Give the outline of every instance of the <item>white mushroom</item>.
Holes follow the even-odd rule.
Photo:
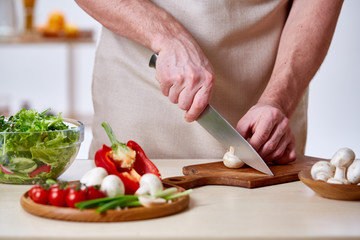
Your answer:
[[[329,178],[327,182],[329,183],[342,184],[348,184],[350,183],[345,177],[346,170],[349,165],[353,162],[355,158],[355,154],[351,149],[347,148],[340,148],[334,155],[330,162],[330,163],[336,167],[335,174],[333,178]]]
[[[142,195],[149,194],[152,196],[153,196],[158,192],[163,190],[163,185],[159,177],[154,174],[148,173],[147,173],[143,175],[142,176],[139,183],[141,185],[135,193],[135,195]]]
[[[106,194],[106,196],[111,197],[121,196],[124,195],[125,191],[125,189],[124,185],[122,181],[118,176],[114,175],[107,175],[103,180],[101,184],[100,190]]]
[[[226,167],[231,168],[238,168],[242,167],[245,163],[237,157],[234,153],[234,151],[235,151],[233,146],[230,146],[229,151],[226,152],[223,157],[223,162]]]
[[[147,207],[152,207],[157,206],[163,204],[165,204],[167,201],[163,198],[156,198],[149,196],[139,196],[139,202],[140,202],[142,206]]]
[[[359,184],[360,182],[360,159],[355,159],[352,164],[348,167],[347,172],[347,177],[348,181],[349,181],[353,184]]]
[[[331,165],[330,161],[318,161],[312,166],[311,171],[311,175],[314,180],[326,181],[330,178],[334,176],[335,168],[335,166]]]
[[[80,180],[81,183],[89,187],[90,186],[101,185],[102,181],[108,174],[106,170],[104,168],[100,167],[95,167],[84,174],[82,178]]]

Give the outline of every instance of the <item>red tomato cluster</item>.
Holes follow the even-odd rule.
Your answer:
[[[36,203],[55,206],[60,207],[70,207],[75,208],[75,204],[83,201],[105,197],[105,194],[96,187],[92,186],[84,188],[81,188],[79,184],[74,184],[64,187],[58,184],[54,184],[48,188],[46,186],[38,185],[34,185],[29,191],[29,197]]]

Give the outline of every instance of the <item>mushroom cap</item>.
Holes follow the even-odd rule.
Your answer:
[[[355,159],[349,167],[348,166],[347,173],[347,178],[352,184],[356,184],[360,183],[360,159]]]
[[[122,181],[118,176],[114,175],[107,175],[103,180],[100,189],[102,191],[109,197],[113,197],[120,196],[124,195],[125,191],[125,187]]]
[[[100,167],[95,167],[84,174],[80,180],[81,183],[84,184],[89,187],[90,186],[101,185],[102,181],[108,174],[106,170],[104,168]]]
[[[335,153],[330,162],[330,163],[336,167],[342,168],[346,168],[353,162],[355,158],[355,154],[351,149],[347,148],[341,148]]]
[[[314,164],[311,169],[311,175],[314,180],[317,180],[326,181],[330,178],[334,176],[335,170],[335,166],[333,166],[329,161],[321,160],[323,161],[319,161]]]
[[[137,190],[135,194],[138,195],[150,194],[152,196],[156,194],[158,192],[163,190],[163,186],[162,182],[159,177],[154,174],[150,173],[147,173],[143,175],[142,176],[139,183],[140,185],[139,189]]]

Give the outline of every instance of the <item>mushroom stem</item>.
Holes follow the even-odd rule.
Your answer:
[[[355,154],[351,149],[347,148],[340,148],[334,155],[330,162],[330,163],[336,167],[335,174],[333,178],[331,178],[327,181],[328,183],[343,184],[347,184],[351,183],[345,177],[346,170],[349,166],[354,160],[355,158]]]
[[[334,175],[334,179],[345,179],[345,175],[346,169],[345,167],[336,167],[335,173]]]
[[[233,146],[230,146],[229,151],[231,154],[234,154],[235,150]]]
[[[140,182],[140,186],[138,189],[135,193],[135,195],[142,195],[149,194],[152,196],[153,196],[158,192],[163,190],[163,186],[161,181],[158,176],[155,175],[150,173],[145,173],[141,178],[139,184]]]

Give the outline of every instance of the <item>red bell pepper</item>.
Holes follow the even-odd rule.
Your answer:
[[[134,168],[140,175],[144,175],[146,173],[151,173],[157,175],[161,180],[161,175],[158,169],[152,161],[148,159],[144,151],[143,150],[136,142],[132,141],[128,141],[126,145],[135,151],[136,151],[136,159],[134,163]]]
[[[104,144],[102,148],[98,150],[95,154],[95,164],[97,167],[101,167],[103,168],[110,174],[118,176],[122,181],[124,183],[125,189],[125,193],[128,194],[133,194],[139,187],[139,179],[130,175],[129,172],[125,171],[120,172],[117,168],[114,161],[111,157],[111,153],[112,149]]]
[[[13,174],[15,173],[11,171],[11,170],[4,166],[0,164],[0,168],[3,173],[8,174]]]
[[[49,173],[51,169],[51,165],[44,165],[39,167],[29,174],[29,177],[32,178],[36,176],[38,174],[44,172]]]
[[[143,150],[136,142],[132,141],[128,141],[127,144],[121,143],[117,140],[109,124],[104,122],[102,125],[107,133],[112,143],[112,147],[111,148],[105,145],[95,153],[95,165],[99,167],[103,167],[109,174],[117,175],[123,182],[125,187],[125,194],[133,194],[139,187],[139,182],[142,175],[146,173],[151,173],[157,175],[161,179],[160,173],[156,166],[147,158]]]

